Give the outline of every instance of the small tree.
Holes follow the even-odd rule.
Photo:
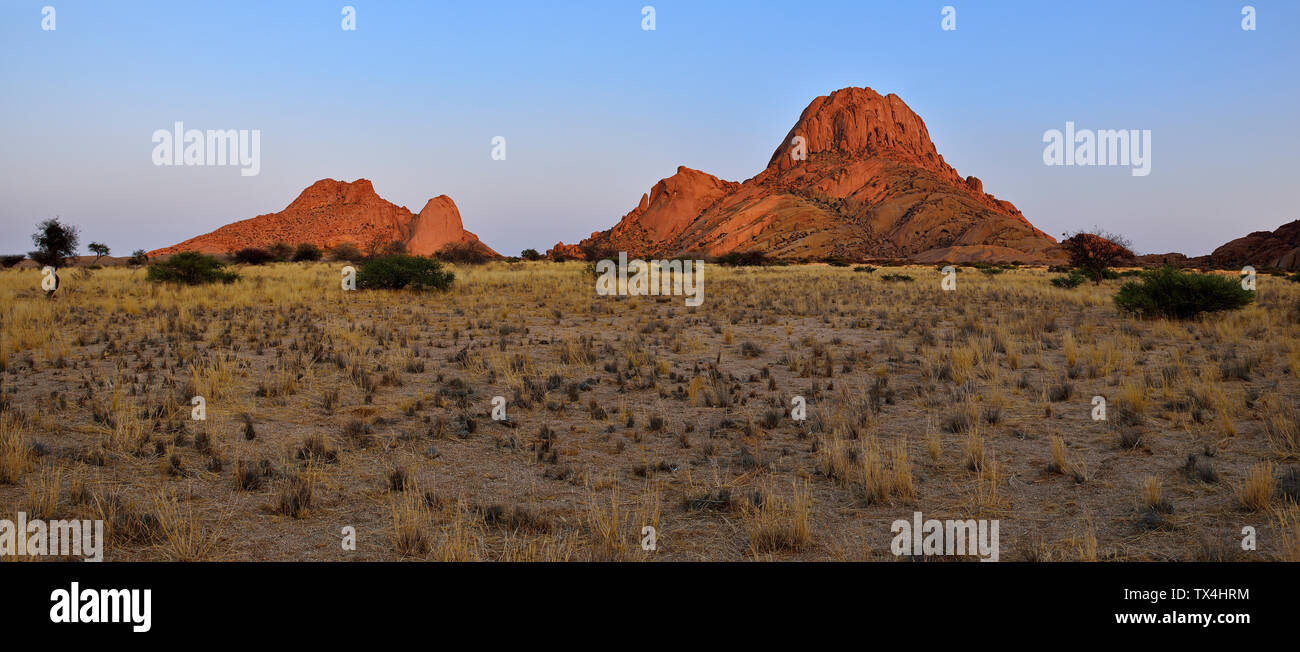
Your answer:
[[[26,258],[26,256],[21,254],[16,255],[8,255],[0,256],[0,267],[7,268],[13,267]]]
[[[67,258],[76,254],[79,243],[79,230],[76,226],[63,224],[57,217],[41,222],[38,226],[38,230],[32,237],[36,250],[29,252],[28,256],[42,266],[62,267]]]
[[[532,261],[540,260],[543,256],[535,249],[529,248],[522,251],[520,257],[525,260]]]
[[[1091,232],[1078,232],[1059,243],[1068,255],[1072,266],[1078,268],[1097,285],[1105,276],[1107,270],[1121,261],[1133,259],[1135,254],[1130,250],[1131,242],[1119,235],[1105,232],[1098,228]]]
[[[145,264],[149,261],[149,257],[146,251],[142,249],[136,249],[126,263],[132,266],[137,266]]]
[[[238,274],[224,269],[225,265],[214,257],[190,251],[175,254],[166,260],[150,264],[146,278],[152,282],[164,282],[191,285],[198,285],[216,282],[231,283],[239,278]]]
[[[107,245],[97,242],[92,242],[88,245],[88,249],[95,254],[95,258],[91,265],[97,264],[100,258],[110,255],[111,250]]]

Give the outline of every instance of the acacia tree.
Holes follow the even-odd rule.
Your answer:
[[[73,225],[65,225],[57,217],[41,222],[38,226],[38,230],[32,237],[36,250],[28,253],[28,257],[43,266],[61,267],[66,259],[76,254],[79,243],[79,229]]]
[[[91,265],[97,264],[100,258],[107,256],[111,253],[111,249],[107,245],[96,242],[91,242],[88,246],[88,250],[95,254],[95,258]]]
[[[1078,268],[1098,286],[1108,269],[1123,261],[1133,259],[1136,255],[1130,250],[1131,242],[1119,234],[1109,233],[1097,228],[1090,232],[1078,232],[1063,239],[1060,244],[1068,255],[1071,266]]]

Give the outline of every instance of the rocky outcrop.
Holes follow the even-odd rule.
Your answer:
[[[1160,254],[1149,254],[1139,255],[1134,258],[1137,265],[1145,267],[1171,266],[1178,267],[1184,267],[1189,266],[1189,259],[1185,254],[1174,252]]]
[[[1234,267],[1250,265],[1260,269],[1271,268],[1278,268],[1290,271],[1300,271],[1300,219],[1281,226],[1273,232],[1259,231],[1233,240],[1215,249],[1210,255],[1210,264],[1217,266],[1229,266]]]
[[[407,252],[416,255],[431,255],[451,244],[461,244],[480,249],[494,257],[500,255],[479,241],[476,235],[464,229],[458,208],[449,196],[441,195],[429,200],[413,221],[412,233],[406,245]]]
[[[703,172],[684,167],[660,182],[614,227],[582,242],[582,250],[627,252],[641,257],[685,254],[716,255],[757,250],[778,258],[903,258],[921,261],[1060,262],[1064,257],[1053,238],[1032,226],[1014,205],[984,192],[980,179],[960,176],[937,152],[922,121],[897,95],[882,96],[868,88],[846,88],[812,101],[772,155],[766,169],[743,183],[721,180]]]
[[[497,256],[473,234],[463,229],[460,215],[453,201],[444,195],[431,199],[417,216],[406,208],[386,201],[377,194],[369,180],[361,179],[351,183],[323,178],[307,188],[283,210],[236,222],[172,246],[149,252],[150,257],[186,251],[206,253],[224,253],[250,247],[266,247],[277,242],[291,244],[310,243],[327,249],[347,242],[366,249],[394,242],[404,243],[411,254],[427,255],[450,243],[474,243]]]

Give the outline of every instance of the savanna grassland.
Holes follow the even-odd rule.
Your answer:
[[[1043,269],[1014,269],[990,275],[963,268],[955,291],[945,292],[933,267],[896,267],[867,272],[824,266],[705,269],[704,306],[689,308],[680,297],[597,297],[583,263],[533,262],[459,266],[450,292],[342,291],[338,264],[291,263],[239,268],[239,282],[197,287],[147,283],[142,268],[67,271],[54,299],[43,296],[38,270],[0,271],[0,397],[0,518],[93,518],[108,524],[108,560],[892,560],[890,523],[920,510],[929,519],[999,518],[1002,560],[1300,560],[1300,512],[1292,501],[1300,489],[1300,284],[1262,275],[1254,305],[1189,321],[1140,320],[1117,311],[1111,301],[1120,281],[1056,289]],[[657,528],[657,551],[641,550],[644,525]],[[1241,550],[1246,525],[1257,529],[1258,550]],[[505,397],[507,422],[491,418],[494,396]],[[807,420],[790,418],[795,395],[807,401]],[[1093,420],[1093,396],[1105,397],[1108,418]],[[193,396],[204,397],[206,420],[192,420]],[[341,546],[347,526],[356,530],[356,550]]]

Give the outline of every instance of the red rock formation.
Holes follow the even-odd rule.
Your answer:
[[[586,258],[584,253],[579,245],[567,245],[559,241],[555,246],[545,252],[545,256],[552,258],[559,256],[567,258],[580,259]],[[597,235],[594,232],[593,237]]]
[[[1210,264],[1217,266],[1240,266],[1251,265],[1259,269],[1270,268],[1278,268],[1290,271],[1300,271],[1300,219],[1281,226],[1273,232],[1264,231],[1254,232],[1243,237],[1235,239],[1215,249],[1210,255]]]
[[[908,258],[920,261],[1059,262],[1064,258],[1053,238],[1032,226],[1014,205],[984,192],[980,179],[960,176],[937,152],[922,120],[895,95],[882,96],[868,88],[847,88],[813,100],[773,154],[766,169],[743,183],[727,181],[681,166],[675,175],[659,182],[615,227],[583,241],[582,248],[622,250],[638,257],[695,253],[711,255],[756,250],[781,258],[819,258],[833,255],[854,258]],[[791,155],[802,146],[803,158]]]
[[[183,251],[196,251],[204,253],[224,253],[248,247],[265,247],[278,242],[294,245],[305,242],[328,248],[348,241],[364,249],[393,242],[403,242],[411,253],[426,255],[451,242],[479,242],[475,235],[463,229],[459,213],[453,201],[444,195],[430,200],[418,216],[405,207],[395,205],[379,197],[368,179],[359,179],[352,183],[323,179],[309,186],[284,210],[236,222],[172,246],[149,252],[150,256],[171,254]]]
[[[442,195],[429,200],[413,222],[412,234],[406,244],[408,253],[418,255],[432,255],[449,244],[467,244],[480,247],[493,257],[500,255],[481,243],[475,234],[465,230],[457,207],[450,197]]]
[[[1176,252],[1171,252],[1160,254],[1148,254],[1135,256],[1135,260],[1138,265],[1145,267],[1155,267],[1167,265],[1177,267],[1185,267],[1189,265],[1189,258],[1184,254]]]

